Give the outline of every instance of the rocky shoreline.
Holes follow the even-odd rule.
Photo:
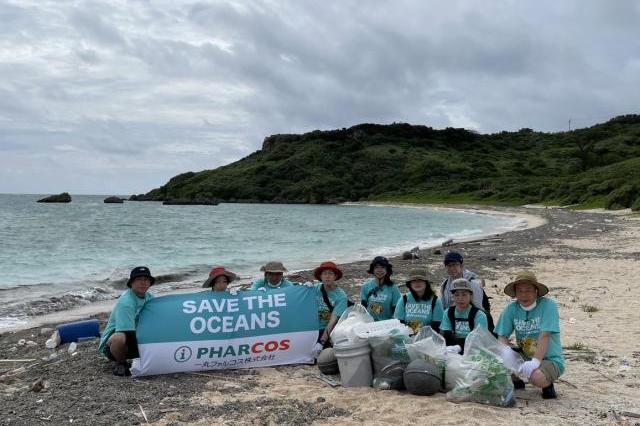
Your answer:
[[[556,209],[482,208],[499,212],[539,215],[547,221],[538,227],[492,236],[476,241],[454,243],[447,247],[419,250],[419,259],[391,258],[397,280],[401,282],[414,264],[426,266],[435,282],[439,283],[444,271],[441,261],[446,248],[463,252],[466,266],[486,279],[486,291],[492,299],[492,312],[497,315],[508,298],[501,291],[516,269],[533,268],[547,279],[556,264],[569,270],[576,281],[575,286],[565,274],[550,282],[551,294],[559,301],[563,331],[563,343],[567,348],[568,372],[557,387],[560,400],[542,402],[537,391],[530,389],[518,395],[516,408],[506,410],[469,403],[455,405],[444,400],[444,395],[427,398],[414,397],[400,392],[363,389],[331,388],[316,378],[317,370],[314,366],[287,366],[250,370],[216,371],[127,379],[111,376],[110,363],[98,356],[95,341],[81,343],[75,355],[68,354],[66,347],[59,348],[55,357],[44,346],[48,331],[35,328],[0,334],[0,384],[2,424],[135,424],[147,421],[159,424],[210,423],[239,424],[363,424],[376,417],[378,423],[397,424],[402,413],[419,403],[425,407],[424,414],[416,416],[415,421],[458,418],[457,424],[474,417],[478,423],[511,424],[515,421],[554,424],[607,424],[625,418],[620,412],[640,412],[640,389],[637,385],[640,360],[624,342],[618,347],[598,333],[605,319],[599,312],[588,313],[580,307],[586,304],[606,312],[608,307],[596,305],[604,296],[589,282],[589,294],[581,291],[583,281],[598,280],[598,270],[588,269],[599,260],[623,265],[640,260],[640,250],[629,240],[620,241],[622,234],[638,231],[638,221],[627,216]],[[341,265],[345,276],[340,284],[354,301],[367,274],[368,260]],[[627,325],[627,334],[640,334],[638,324]],[[299,273],[301,279],[312,279],[311,270]],[[585,269],[583,278],[571,270],[577,266]],[[370,406],[361,402],[375,398],[378,403]],[[580,327],[570,327],[575,318],[582,322]],[[592,384],[606,393],[587,390]],[[610,303],[622,303],[616,296]],[[107,314],[98,316],[104,324]],[[615,286],[607,294],[616,293]]]

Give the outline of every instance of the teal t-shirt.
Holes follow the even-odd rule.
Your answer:
[[[548,346],[544,359],[554,362],[562,375],[564,371],[564,361],[560,336],[560,325],[558,308],[555,300],[545,297],[537,298],[536,307],[530,311],[525,311],[516,300],[507,305],[501,314],[494,331],[497,335],[509,338],[515,330],[517,345],[523,349],[524,354],[530,357],[534,356],[537,345],[537,341],[541,332],[551,332]]]
[[[348,296],[341,288],[337,288],[330,290],[326,290],[328,298],[333,307],[333,312],[330,311],[323,298],[321,288],[323,284],[321,283],[314,283],[317,297],[319,322],[319,329],[321,330],[326,328],[330,319],[332,314],[339,318],[343,314],[347,307]]]
[[[135,331],[139,312],[147,301],[153,298],[152,293],[146,292],[143,298],[139,297],[129,288],[119,297],[111,313],[106,326],[102,334],[98,349],[99,353],[104,353],[108,339],[115,332]]]
[[[360,291],[360,300],[367,303],[367,310],[374,319],[376,321],[392,319],[395,307],[401,297],[397,284],[378,286],[375,279],[370,279],[363,284]]]
[[[410,292],[406,294],[406,305],[403,297],[401,297],[395,308],[394,317],[399,320],[404,321],[406,325],[412,328],[414,332],[425,326],[430,326],[432,322],[441,322],[443,313],[442,303],[440,298],[436,298],[434,308],[432,313],[432,299],[436,296],[433,296],[427,300],[422,300],[416,301],[412,293]]]
[[[268,284],[266,278],[261,278],[254,281],[251,286],[249,290],[258,290],[261,288],[266,288],[268,292],[270,290],[275,290],[295,285],[284,277],[277,286],[275,286]]]
[[[470,304],[465,310],[461,312],[454,306],[452,306],[446,310],[443,314],[442,321],[440,327],[440,331],[454,331],[454,336],[457,338],[466,338],[471,331],[470,329],[469,322],[464,320],[468,319],[471,308]],[[487,315],[480,309],[476,314],[474,321],[474,329],[481,326],[488,330]],[[455,330],[452,330],[452,326],[448,316],[448,310],[453,309],[455,310],[454,314],[456,319],[455,324]],[[459,321],[458,319],[462,319],[463,321]]]

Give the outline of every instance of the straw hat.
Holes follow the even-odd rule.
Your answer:
[[[536,288],[538,293],[537,296],[541,297],[545,295],[549,292],[549,288],[545,285],[537,281],[537,279],[534,273],[529,271],[520,271],[516,276],[514,280],[506,285],[504,289],[504,293],[511,297],[515,297],[515,285],[519,283],[528,283],[534,285]]]
[[[326,270],[330,270],[334,272],[336,276],[335,281],[341,279],[343,274],[341,270],[337,266],[334,262],[328,261],[321,263],[314,271],[314,276],[317,280],[321,280],[320,276],[321,276],[322,271]]]
[[[426,282],[428,286],[430,284],[430,280],[428,278],[427,274],[427,270],[423,268],[414,268],[416,269],[411,269],[409,273],[409,277],[406,281],[406,285],[410,288],[410,283],[415,280],[421,280],[425,282]]]
[[[237,275],[232,272],[227,270],[222,266],[214,266],[209,273],[209,278],[203,283],[202,287],[204,288],[208,287],[212,287],[214,282],[216,278],[223,275],[227,277],[229,283],[236,279]]]
[[[284,266],[282,262],[275,261],[272,261],[268,262],[260,268],[260,271],[268,272],[273,273],[282,273],[287,272],[287,270]]]

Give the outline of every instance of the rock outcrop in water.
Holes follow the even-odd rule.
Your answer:
[[[112,196],[105,198],[103,202],[106,203],[122,203],[125,201],[121,198],[116,196]]]
[[[63,192],[63,193],[55,195],[48,196],[38,200],[37,202],[42,203],[68,203],[72,201],[72,199],[69,193],[65,192]]]
[[[158,201],[155,197],[149,196],[145,194],[134,194],[130,196],[128,200],[131,201]]]

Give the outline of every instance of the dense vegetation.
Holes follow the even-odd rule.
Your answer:
[[[568,132],[544,133],[529,129],[485,135],[459,128],[436,129],[400,123],[388,125],[364,124],[332,131],[315,131],[300,135],[273,135],[265,139],[262,149],[234,163],[212,170],[185,173],[174,177],[167,184],[148,193],[148,197],[156,200],[214,198],[223,201],[321,203],[364,200],[378,200],[420,202],[474,202],[498,204],[541,203],[617,209],[632,206],[640,210],[640,115],[624,115],[591,127]]]

